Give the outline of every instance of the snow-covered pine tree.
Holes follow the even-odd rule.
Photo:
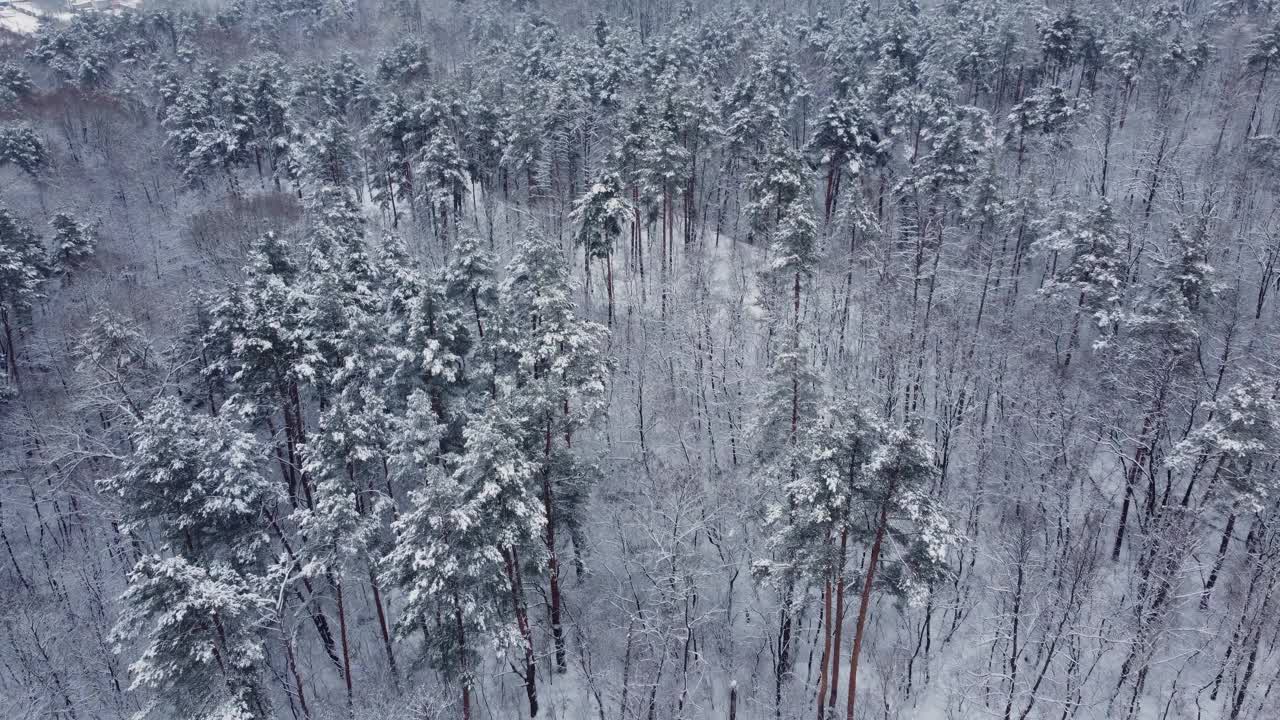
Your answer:
[[[210,353],[209,372],[232,386],[237,394],[232,398],[241,413],[256,417],[271,430],[277,408],[283,416],[285,445],[281,452],[292,505],[313,505],[311,484],[303,468],[301,448],[305,441],[304,390],[318,378],[324,359],[307,319],[313,302],[298,279],[300,271],[282,240],[271,232],[258,239],[251,251],[244,281],[227,289],[210,309],[211,323],[204,342]]]
[[[759,237],[766,241],[791,209],[794,203],[809,203],[808,189],[810,185],[809,173],[802,156],[786,135],[779,131],[770,137],[766,150],[758,159],[746,178],[749,201],[746,212],[750,220],[750,231],[748,243]]]
[[[255,123],[247,89],[238,85],[235,77],[229,76],[213,65],[206,65],[186,82],[167,111],[163,123],[168,132],[168,143],[174,152],[177,163],[187,181],[193,185],[202,185],[207,176],[220,174],[225,178],[229,191],[234,195],[240,195],[239,179],[236,174],[237,168],[246,163],[252,154]]]
[[[20,387],[17,340],[25,326],[29,323],[32,304],[38,297],[40,285],[46,273],[44,255],[40,240],[33,229],[8,209],[0,208],[0,324],[3,330],[0,347],[6,361],[6,379],[15,390]]]
[[[1202,487],[1200,504],[1227,513],[1214,564],[1205,582],[1201,602],[1202,608],[1207,607],[1211,592],[1218,581],[1239,515],[1263,512],[1280,487],[1270,469],[1280,456],[1280,407],[1276,399],[1276,383],[1251,372],[1226,390],[1220,398],[1205,404],[1206,420],[1173,449],[1166,461],[1168,467],[1190,471],[1190,477],[1181,502],[1183,508],[1190,507],[1196,482],[1203,471],[1212,468]]]
[[[424,42],[415,38],[407,38],[397,43],[392,47],[378,56],[376,79],[382,83],[389,85],[408,88],[425,86],[431,75],[431,60],[430,47]]]
[[[28,98],[32,94],[33,86],[30,74],[23,68],[9,61],[0,61],[0,108],[6,108]]]
[[[608,321],[611,326],[614,318],[614,294],[612,257],[615,243],[630,215],[631,208],[625,197],[625,189],[621,178],[617,173],[607,172],[601,175],[577,201],[571,217],[580,224],[575,242],[583,247],[585,276],[590,279],[591,260],[603,260],[606,265],[606,288],[608,300]]]
[[[444,296],[454,309],[469,317],[476,330],[476,343],[485,340],[486,327],[491,325],[490,317],[494,312],[498,300],[496,278],[496,256],[483,245],[479,237],[471,232],[464,230],[454,246],[440,279],[443,286]]]
[[[415,194],[413,165],[412,161],[422,134],[418,124],[419,117],[399,93],[392,92],[381,99],[365,133],[364,140],[371,162],[369,182],[372,200],[380,206],[391,210],[394,227],[398,226],[400,213],[397,201],[411,204]]]
[[[522,444],[538,471],[544,514],[552,631],[558,672],[566,672],[567,662],[563,629],[559,555],[555,532],[575,519],[558,517],[558,485],[567,478],[557,477],[556,469],[571,469],[573,464],[557,458],[571,453],[574,433],[603,411],[608,364],[605,353],[608,331],[598,324],[578,318],[572,301],[568,269],[559,247],[536,234],[522,240],[499,288],[499,323],[494,334],[500,359],[494,370],[515,387],[505,403],[523,425]]]
[[[818,720],[834,716],[840,673],[840,659],[845,602],[845,570],[850,529],[854,524],[853,512],[866,469],[885,432],[869,413],[850,399],[844,398],[825,404],[794,450],[795,471],[783,480],[783,500],[770,508],[769,523],[778,529],[769,542],[772,556],[799,578],[821,583],[823,634],[817,689]]]
[[[475,356],[476,337],[470,329],[478,319],[483,323],[487,310],[480,302],[485,299],[482,289],[483,266],[487,263],[487,254],[469,255],[465,242],[436,276],[413,282],[414,293],[404,298],[407,305],[404,346],[407,350],[406,364],[414,374],[412,382],[405,387],[408,393],[421,389],[427,396],[437,419],[446,428],[440,442],[443,453],[455,452],[460,447],[469,404],[473,395],[482,395],[492,384],[492,356]],[[471,270],[476,271],[476,304],[457,294],[458,284],[452,278],[469,276]],[[464,366],[472,360],[470,382],[463,377]],[[478,263],[469,269],[464,269],[472,260]]]
[[[1179,383],[1187,378],[1195,366],[1201,335],[1202,299],[1210,297],[1213,291],[1210,279],[1214,269],[1208,264],[1207,230],[1204,223],[1212,207],[1206,206],[1200,220],[1189,226],[1179,223],[1174,229],[1165,257],[1158,261],[1152,278],[1135,286],[1130,304],[1116,313],[1117,334],[1099,347],[1108,363],[1106,385],[1128,395],[1145,411],[1131,465],[1126,468],[1124,493],[1113,556],[1118,556],[1125,533],[1129,507],[1135,500],[1140,478],[1146,478],[1143,507],[1147,516],[1155,515],[1162,505],[1155,475],[1142,469],[1145,463],[1156,457],[1156,442],[1167,420],[1171,396]]]
[[[1104,198],[1093,210],[1083,213],[1070,209],[1062,209],[1052,214],[1051,224],[1043,229],[1043,237],[1036,242],[1040,251],[1049,255],[1049,275],[1040,292],[1049,297],[1062,299],[1074,303],[1070,335],[1062,366],[1069,367],[1074,349],[1078,346],[1082,314],[1089,313],[1105,336],[1116,322],[1128,273],[1122,231],[1117,225],[1110,203]]]
[[[815,417],[818,406],[821,380],[810,365],[809,355],[801,344],[799,328],[792,324],[787,324],[773,354],[762,392],[756,403],[754,420],[747,433],[748,442],[753,449],[751,460],[758,483],[764,488],[783,489],[799,476],[802,456],[799,450],[800,435]],[[780,655],[774,671],[775,716],[781,713],[784,687],[790,675],[794,640],[792,616],[797,575],[793,569],[784,566],[778,579],[781,591],[777,645]]]
[[[316,122],[295,123],[290,151],[290,164],[299,179],[304,200],[313,210],[322,210],[336,201],[337,197],[358,190],[363,179],[354,141],[345,121],[332,117],[321,117]]]
[[[517,670],[525,684],[530,716],[537,716],[536,668],[532,634],[523,583],[523,563],[539,561],[545,554],[540,539],[548,520],[534,490],[540,469],[524,447],[525,420],[507,409],[513,387],[504,380],[493,398],[468,420],[462,451],[450,457],[447,473],[437,465],[432,440],[438,441],[440,432],[429,399],[422,392],[413,395],[403,429],[402,450],[392,462],[398,482],[415,484],[407,511],[394,524],[396,544],[384,561],[385,576],[404,591],[404,608],[396,628],[402,638],[420,627],[429,616],[446,619],[445,632],[430,632],[428,649],[433,665],[456,679],[461,687],[463,719],[469,720],[474,668],[481,636],[492,635],[503,649],[514,649],[522,660]]]
[[[269,542],[263,525],[267,506],[279,497],[279,488],[258,470],[263,451],[253,436],[225,416],[213,417],[191,411],[173,398],[163,398],[154,403],[133,431],[133,449],[122,472],[99,481],[103,489],[120,497],[121,531],[155,536],[159,545],[142,555],[131,570],[129,587],[121,598],[124,607],[114,635],[118,644],[144,637],[144,650],[131,667],[135,687],[148,687],[156,691],[140,712],[140,717],[182,717],[197,720],[268,720],[273,716],[262,676],[266,661],[262,633],[271,623],[275,605],[265,578],[265,552]]]
[[[325,399],[316,429],[303,448],[304,474],[315,486],[314,506],[296,509],[295,520],[303,532],[304,574],[327,580],[336,602],[343,655],[343,672],[349,705],[354,701],[347,599],[343,580],[351,569],[367,578],[376,612],[379,633],[393,679],[399,679],[381,588],[374,569],[387,541],[383,531],[395,505],[387,470],[395,411],[404,403],[392,382],[405,353],[393,344],[397,338],[386,333],[387,289],[363,247],[359,229],[340,225],[317,228],[307,282],[310,302],[306,322],[325,368],[315,382],[316,392]]]
[[[259,178],[264,178],[263,158],[268,161],[271,178],[277,190],[281,190],[281,181],[288,176],[288,157],[290,139],[289,126],[287,121],[289,76],[286,65],[279,56],[267,54],[238,64],[233,68],[231,82],[236,91],[245,94],[239,101],[244,104],[244,117],[251,125],[246,137],[247,146],[253,157]]]
[[[827,169],[824,196],[824,220],[830,220],[839,196],[841,183],[846,171],[855,178],[861,174],[865,166],[884,162],[883,148],[879,130],[871,119],[869,110],[859,96],[833,97],[818,122],[818,126],[808,145],[811,162]]]
[[[1269,26],[1263,28],[1249,44],[1246,59],[1246,68],[1258,74],[1258,85],[1244,133],[1246,139],[1254,134],[1253,123],[1257,115],[1270,72],[1273,67],[1280,64],[1280,20],[1276,20]]]
[[[414,190],[418,198],[429,211],[440,242],[446,247],[457,234],[456,226],[460,223],[463,198],[468,180],[466,164],[455,141],[443,126],[437,126],[413,158],[413,170],[416,181]]]
[[[948,103],[941,107],[921,133],[921,141],[928,143],[929,150],[920,157],[913,171],[911,182],[916,189],[928,191],[937,203],[959,205],[968,197],[967,193],[983,169],[992,146],[992,128],[988,112],[977,107]]]
[[[1029,140],[1039,137],[1047,137],[1055,151],[1064,142],[1067,132],[1088,109],[1087,105],[1072,99],[1062,87],[1050,84],[1037,87],[1012,107],[1008,115],[1008,129],[1006,141],[1012,144],[1016,141],[1017,153],[1017,173],[1021,174]]]
[[[857,673],[871,599],[877,583],[884,590],[913,604],[921,600],[944,570],[947,551],[952,539],[950,524],[933,492],[936,469],[932,448],[912,428],[897,428],[889,431],[872,455],[855,494],[850,530],[851,540],[869,545],[869,554],[863,572],[861,593],[850,654],[846,720],[854,720],[857,695]],[[885,555],[886,539],[891,555]]]
[[[91,224],[81,223],[66,213],[56,213],[50,222],[54,232],[51,240],[53,245],[50,255],[49,264],[52,272],[62,275],[65,281],[69,284],[74,272],[95,253],[97,242],[97,228],[99,223]]]
[[[44,142],[31,127],[24,125],[2,125],[0,129],[0,169],[11,163],[32,177],[36,177],[49,162],[49,154]]]

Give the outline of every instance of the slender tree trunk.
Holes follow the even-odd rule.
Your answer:
[[[294,679],[295,688],[304,720],[311,720],[311,714],[305,698],[304,684],[298,668],[291,639],[284,625],[283,614],[282,612],[279,619],[286,659],[286,664]]]
[[[1231,512],[1228,516],[1213,567],[1203,589],[1199,605],[1201,610],[1207,610],[1212,591],[1215,586],[1225,560],[1230,541],[1235,525],[1237,517],[1235,512]]]
[[[860,599],[859,610],[855,626],[855,634],[851,651],[848,690],[846,720],[854,720],[856,695],[858,662],[864,637],[865,624],[875,575],[882,546],[883,539],[887,529],[889,508],[888,499],[893,497],[897,483],[891,483],[886,499],[882,504],[875,536],[871,550]]]
[[[606,285],[608,301],[608,326],[612,328],[614,321],[614,284],[612,262],[612,252],[610,251],[606,256]]]
[[[792,636],[792,621],[791,608],[794,592],[794,578],[788,575],[783,595],[782,606],[779,612],[780,618],[780,625],[778,643],[778,658],[775,673],[775,717],[780,719],[782,714],[782,694],[791,660],[790,655]]]
[[[1262,71],[1258,88],[1245,129],[1244,140],[1247,141],[1250,135],[1254,119],[1256,115],[1265,86],[1271,58],[1269,56],[1264,62],[1263,70]]]
[[[1162,387],[1154,406],[1144,419],[1143,427],[1139,437],[1139,445],[1131,466],[1126,473],[1124,495],[1118,527],[1112,554],[1112,560],[1118,560],[1121,550],[1125,533],[1129,507],[1134,494],[1133,488],[1149,450],[1149,443],[1154,443],[1154,438],[1149,437],[1157,413],[1162,403],[1163,389]]]
[[[847,528],[843,528],[841,533],[839,563],[837,574],[836,587],[834,630],[832,644],[832,657],[831,678],[829,682],[829,696],[827,700],[827,717],[835,717],[840,674],[840,666],[842,631],[845,609],[844,595],[845,591],[844,573],[847,545]]]
[[[353,706],[353,682],[350,659],[350,652],[344,598],[341,581],[331,572],[329,578],[331,584],[334,588],[339,620],[339,625],[346,695],[349,711]]]
[[[543,471],[543,498],[546,521],[545,539],[548,551],[548,565],[550,592],[550,606],[551,626],[555,651],[556,669],[558,673],[567,673],[567,665],[565,643],[562,625],[562,598],[559,578],[560,568],[556,546],[555,526],[556,522],[554,511],[551,471],[552,428],[551,419],[548,415],[545,428],[544,458],[546,465]]]
[[[465,628],[461,609],[455,595],[454,604],[454,611],[457,635],[458,659],[458,669],[462,694],[462,720],[470,720],[471,712],[470,692],[471,684],[470,672],[467,666]]]
[[[1012,631],[1008,661],[1009,673],[1009,693],[1003,716],[1005,720],[1010,720],[1014,698],[1016,693],[1018,670],[1020,617],[1024,577],[1023,558],[1017,559],[1016,581],[1013,606]]]
[[[505,564],[512,595],[513,609],[524,646],[525,669],[523,676],[529,707],[530,717],[537,717],[538,707],[536,685],[536,672],[532,635],[524,599],[516,549],[512,546],[504,553]]]
[[[833,631],[832,604],[832,582],[829,577],[824,583],[823,596],[823,641],[817,695],[817,720],[823,720],[825,713],[825,707],[828,684],[829,669],[837,663],[831,655],[831,647]]]
[[[381,591],[374,572],[370,567],[369,572],[369,579],[378,620],[380,633],[389,664],[389,670],[394,681],[398,684],[399,678],[388,622],[382,599]]]
[[[471,294],[471,301],[479,338],[483,340],[485,335],[482,320],[482,316],[478,302],[478,292],[473,287]]]
[[[9,376],[16,388],[21,389],[19,370],[17,362],[17,350],[14,342],[8,308],[0,304],[0,321],[3,325],[5,339],[4,348]]]

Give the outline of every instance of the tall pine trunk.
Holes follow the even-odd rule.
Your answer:
[[[15,387],[20,389],[20,382],[16,347],[14,341],[8,308],[0,304],[0,322],[3,326],[4,336],[4,346],[8,375]]]
[[[825,713],[825,705],[830,672],[837,663],[831,652],[833,629],[832,602],[833,586],[832,580],[829,576],[824,583],[823,594],[823,643],[820,664],[817,697],[817,720],[823,720]]]
[[[350,659],[350,652],[344,596],[340,580],[334,574],[330,572],[329,580],[334,589],[339,621],[340,638],[342,651],[343,668],[347,705],[349,709],[353,707],[353,682]]]
[[[844,570],[846,560],[847,542],[847,527],[841,533],[838,571],[836,575],[836,585],[834,629],[832,643],[832,658],[831,677],[829,683],[829,696],[827,700],[827,716],[834,718],[836,713],[836,707],[840,675],[840,664],[839,659],[841,655],[842,632],[845,608],[844,595],[845,591]]]
[[[547,417],[545,428],[544,461],[546,465],[543,471],[543,499],[546,522],[545,540],[548,552],[548,566],[550,590],[550,605],[551,625],[555,650],[556,668],[558,673],[567,673],[567,665],[565,643],[562,625],[562,599],[559,579],[560,568],[556,546],[554,506],[551,473],[551,457],[552,441],[551,418]]]
[[[538,707],[536,685],[536,670],[532,634],[523,593],[516,548],[513,546],[508,548],[504,554],[505,565],[512,596],[513,610],[524,647],[525,670],[522,675],[525,685],[530,717],[537,717]]]
[[[857,682],[857,674],[859,659],[864,637],[865,624],[875,575],[888,522],[889,499],[893,497],[897,484],[892,482],[881,508],[878,522],[865,576],[855,628],[855,633],[850,656],[850,663],[846,720],[854,720]]]
[[[470,696],[471,680],[469,672],[466,666],[466,641],[465,628],[461,608],[455,595],[454,602],[454,613],[456,626],[458,654],[458,672],[461,679],[460,681],[462,696],[462,720],[470,720],[471,714]]]

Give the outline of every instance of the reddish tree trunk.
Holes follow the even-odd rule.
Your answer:
[[[839,659],[841,655],[842,629],[844,618],[845,605],[844,600],[844,565],[846,560],[847,538],[847,529],[842,529],[840,542],[839,567],[836,577],[836,588],[834,630],[832,644],[832,664],[829,683],[828,714],[834,718],[840,677],[840,666]]]
[[[349,708],[353,706],[353,682],[351,670],[350,655],[344,599],[341,583],[331,572],[330,581],[334,588],[339,620],[340,637],[342,649],[343,670],[347,700],[347,704]]]
[[[390,672],[397,683],[399,678],[389,629],[389,625],[384,608],[379,584],[377,582],[375,573],[370,568],[369,573],[370,585],[377,614],[380,632],[388,660]]]
[[[535,662],[532,635],[523,596],[522,583],[520,579],[517,554],[514,547],[509,547],[504,555],[505,564],[512,595],[514,613],[524,646],[525,662],[525,671],[523,675],[530,712],[530,717],[536,717],[538,710],[536,687]]]
[[[465,628],[460,607],[455,596],[454,606],[457,636],[459,673],[461,678],[462,702],[462,712],[463,720],[470,720],[471,715],[470,700],[470,686],[471,682],[466,665]]]
[[[832,628],[833,623],[832,612],[832,583],[829,578],[824,584],[823,595],[823,645],[820,663],[817,697],[817,720],[823,720],[828,684],[829,668],[836,664],[831,656]]]
[[[891,482],[887,498],[882,506],[864,580],[852,649],[851,648],[846,720],[854,720],[856,695],[858,662],[864,636],[865,624],[876,570],[888,521],[888,498],[892,497],[896,488]]]

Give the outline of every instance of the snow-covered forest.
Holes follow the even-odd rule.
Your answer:
[[[139,8],[50,14],[31,33],[0,32],[0,718],[16,720],[326,720],[330,719],[815,720],[1266,720],[1280,712],[1280,4],[1269,0],[149,0]]]

